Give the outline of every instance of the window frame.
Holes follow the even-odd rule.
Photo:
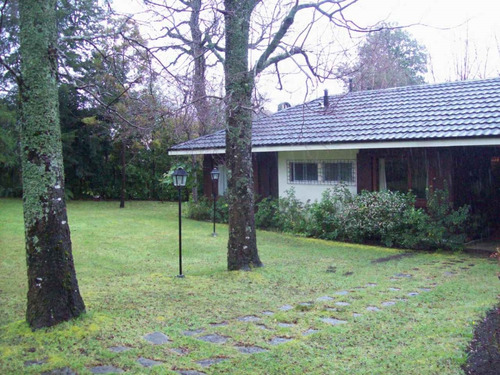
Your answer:
[[[357,162],[353,159],[328,159],[326,160],[287,160],[286,164],[287,168],[287,180],[288,184],[317,185],[329,185],[331,186],[340,184],[344,184],[347,186],[357,186]],[[351,168],[350,173],[351,177],[350,181],[342,181],[340,178],[340,169],[337,175],[338,179],[332,180],[325,180],[325,164],[346,164],[350,164]],[[292,169],[295,164],[316,164],[317,168],[317,179],[315,180],[307,179],[309,180],[296,180],[294,177],[294,173],[292,173]]]

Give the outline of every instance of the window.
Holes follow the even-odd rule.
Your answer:
[[[340,161],[336,162],[323,162],[323,182],[337,182],[354,183],[354,173],[353,162]]]
[[[331,184],[344,183],[350,185],[355,185],[355,161],[351,160],[331,160],[327,161],[288,161],[288,182],[291,183],[316,184]]]
[[[408,160],[407,158],[379,158],[379,186],[380,190],[386,190],[404,192],[411,190],[417,198],[426,198],[426,191],[428,184],[427,161],[425,157],[420,157],[414,156]]]
[[[318,181],[318,164],[316,163],[294,162],[290,162],[289,165],[289,174],[290,178],[289,178],[291,182],[306,181]]]

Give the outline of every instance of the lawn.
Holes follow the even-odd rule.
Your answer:
[[[265,267],[248,272],[226,272],[227,226],[217,225],[218,237],[212,238],[212,224],[183,219],[183,279],[178,279],[177,207],[174,203],[130,202],[121,211],[116,202],[69,202],[68,209],[75,262],[80,288],[87,307],[87,314],[81,318],[50,329],[31,332],[24,321],[26,278],[21,200],[0,200],[0,374],[36,374],[67,367],[79,374],[88,374],[96,366],[113,366],[132,374],[407,374],[460,374],[475,325],[497,301],[500,284],[497,278],[498,265],[492,260],[459,253],[420,253],[375,263],[371,261],[400,254],[401,250],[347,244],[300,238],[262,231],[258,233],[259,253]],[[170,342],[160,345],[150,344],[143,336],[158,331],[168,336]],[[201,339],[214,333],[225,343],[210,343]],[[139,358],[153,360],[158,362],[154,367],[143,367]],[[109,347],[127,347],[127,351],[115,353]],[[210,366],[201,360],[220,359]],[[259,353],[241,353],[252,349]]]

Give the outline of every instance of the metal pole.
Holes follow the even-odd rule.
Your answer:
[[[213,212],[213,232],[212,236],[215,237],[217,236],[216,231],[216,194],[214,191],[213,196],[214,203]]]
[[[184,276],[182,272],[182,239],[181,224],[182,226],[181,217],[181,188],[182,187],[178,186],[178,206],[179,226],[179,274],[177,277],[183,278]]]

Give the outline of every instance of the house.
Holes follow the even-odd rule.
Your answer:
[[[490,222],[500,222],[500,78],[483,80],[466,81],[355,92],[325,97],[292,107],[286,106],[272,115],[254,121],[252,137],[255,192],[261,196],[280,196],[293,186],[297,197],[305,201],[319,199],[325,189],[342,182],[355,194],[364,190],[375,191],[384,189],[404,191],[411,189],[416,196],[418,206],[426,206],[426,189],[448,187],[451,198],[456,205],[471,204],[474,213],[488,215]],[[170,155],[204,154],[204,194],[211,195],[212,189],[209,172],[217,165],[222,173],[218,188],[219,194],[224,194],[227,184],[224,162],[225,142],[225,130],[174,146],[169,151]]]

